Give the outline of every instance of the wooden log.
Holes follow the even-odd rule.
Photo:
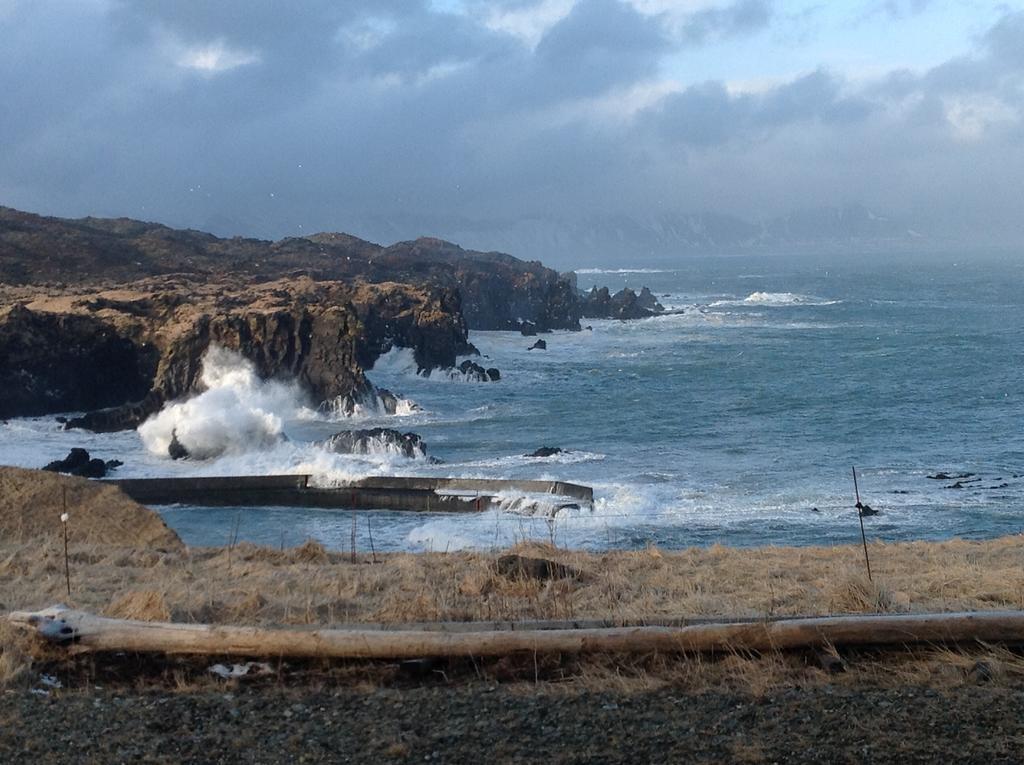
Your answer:
[[[693,625],[678,627],[633,627],[465,632],[387,631],[352,629],[297,630],[231,626],[162,623],[112,619],[58,607],[36,613],[16,612],[9,615],[10,622],[31,627],[48,640],[67,644],[72,652],[124,652],[269,657],[397,659],[500,656],[517,653],[669,653],[747,651],[756,652],[825,646],[882,645],[906,645],[918,643],[1024,642],[1024,611],[813,617],[787,620]]]

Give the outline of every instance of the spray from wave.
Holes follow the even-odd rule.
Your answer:
[[[204,355],[200,380],[205,390],[193,398],[169,405],[138,427],[138,431],[146,448],[153,454],[167,457],[174,441],[195,459],[208,459],[227,453],[240,453],[268,447],[282,440],[284,419],[297,416],[306,403],[298,385],[293,382],[267,381],[261,380],[253,364],[237,353],[218,347],[211,347]]]
[[[457,359],[458,366],[449,368],[438,368],[427,371],[420,371],[414,356],[414,351],[409,348],[393,346],[390,350],[378,358],[374,364],[372,371],[394,376],[414,376],[436,382],[481,382],[479,371],[466,366],[466,362],[474,362],[474,357],[462,356]]]
[[[204,355],[200,380],[203,391],[192,398],[170,404],[138,427],[138,432],[147,450],[156,455],[168,456],[174,452],[200,461],[231,454],[242,454],[266,449],[285,440],[284,425],[288,420],[314,420],[319,413],[310,408],[308,398],[295,381],[262,380],[252,363],[236,352],[212,345]],[[418,408],[411,402],[384,391],[375,391],[364,400],[321,412],[338,419],[383,414],[409,413]]]

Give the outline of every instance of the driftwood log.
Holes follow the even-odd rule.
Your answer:
[[[111,619],[57,606],[40,612],[14,612],[7,617],[12,623],[36,630],[44,639],[67,646],[71,652],[124,652],[262,657],[397,659],[500,656],[516,653],[668,653],[746,651],[756,652],[828,646],[898,645],[977,642],[992,643],[1024,643],[1024,611],[834,616],[680,626],[645,626],[600,628],[454,631],[335,629],[308,630],[147,622]]]

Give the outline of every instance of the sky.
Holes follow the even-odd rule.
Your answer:
[[[370,237],[439,233],[459,221],[573,220],[620,215],[645,220],[664,214],[708,212],[759,220],[796,210],[857,204],[912,222],[915,228],[1024,241],[1024,4],[973,0],[869,0],[772,2],[767,0],[317,0],[0,0],[0,204],[48,214],[128,216],[231,234],[276,237],[341,229]]]

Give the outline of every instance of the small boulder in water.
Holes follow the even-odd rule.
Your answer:
[[[879,511],[875,510],[870,506],[866,504],[857,503],[857,508],[861,517],[868,517],[878,515]]]
[[[523,455],[532,458],[546,458],[564,453],[564,450],[558,447],[545,447],[538,448],[534,453]]]
[[[547,346],[546,341],[542,339],[538,339],[528,350],[546,350]]]
[[[461,363],[457,369],[459,372],[470,380],[482,382],[497,381],[501,379],[500,371],[496,368],[491,368],[485,369],[474,361],[467,359]]]
[[[527,321],[522,321],[519,326],[520,331],[523,336],[533,336],[537,335],[537,327],[533,322]]]
[[[320,444],[326,449],[339,454],[359,454],[392,453],[411,458],[426,458],[426,445],[417,433],[402,433],[393,429],[379,427],[371,429],[349,430],[338,432]]]
[[[68,455],[65,459],[51,462],[42,469],[52,472],[59,472],[87,478],[102,478],[111,470],[123,464],[119,461],[113,460],[106,462],[97,458],[91,458],[87,450],[80,448],[72,448]]]

